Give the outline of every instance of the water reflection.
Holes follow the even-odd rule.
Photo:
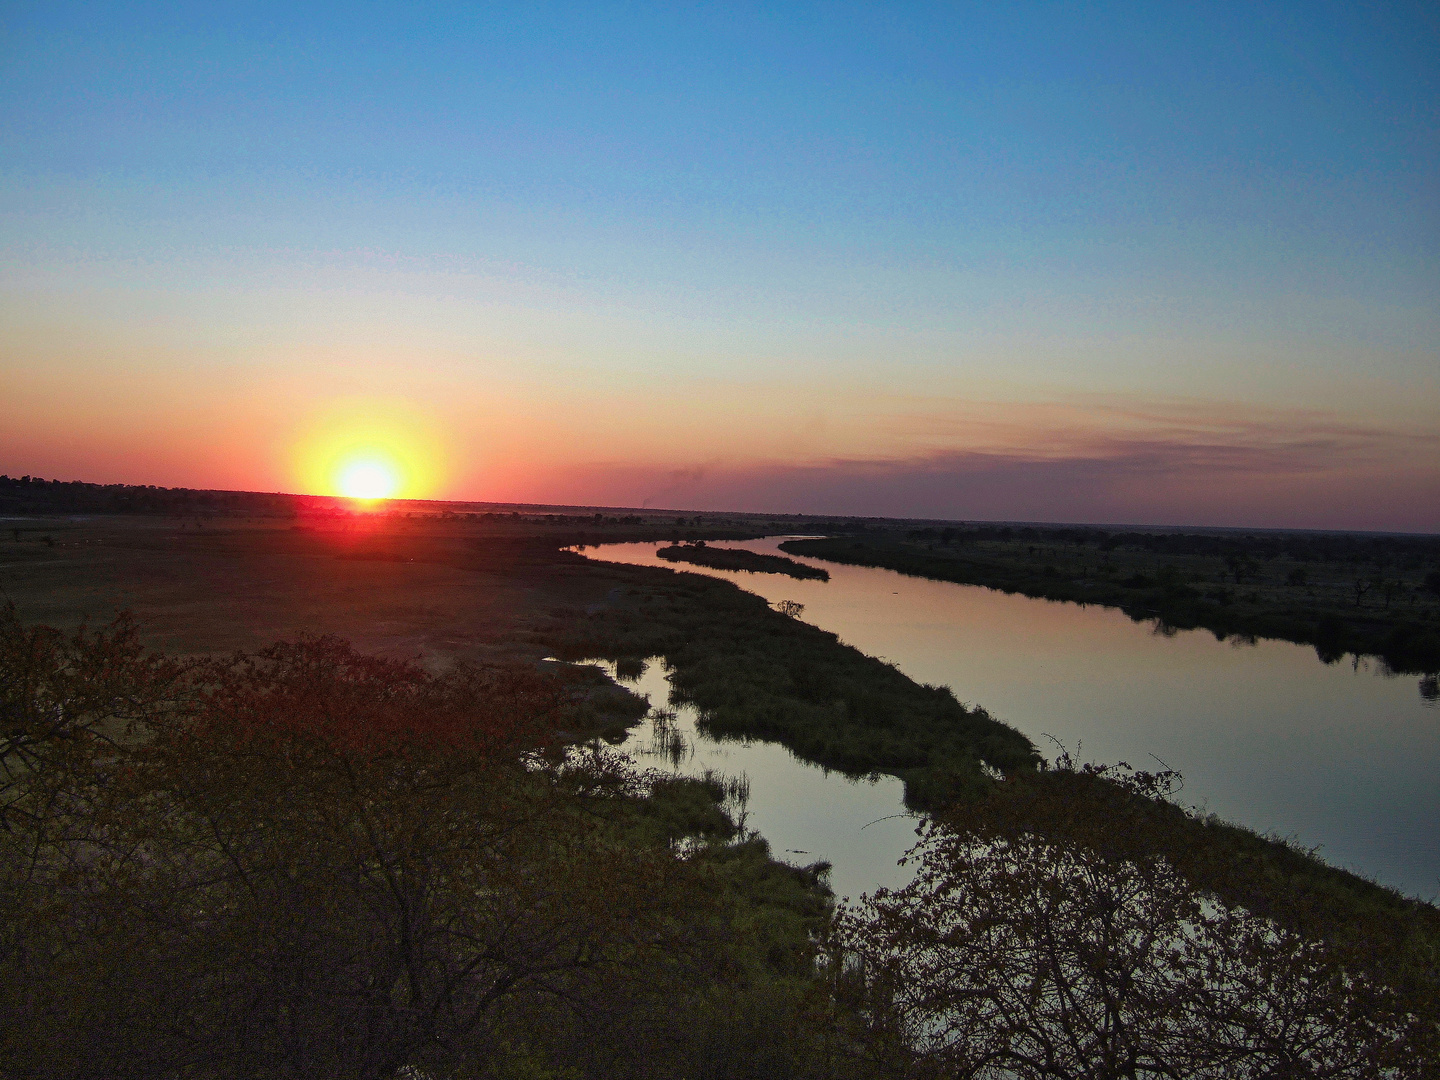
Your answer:
[[[672,769],[678,771],[682,765],[694,758],[694,745],[678,727],[678,715],[672,709],[653,709],[650,715],[650,744],[643,754],[668,761]]]
[[[771,601],[803,604],[801,618],[895,664],[917,681],[948,684],[960,699],[981,704],[1049,750],[1048,735],[1087,759],[1148,765],[1160,759],[1185,774],[1184,800],[1246,825],[1317,847],[1325,859],[1430,899],[1440,888],[1440,689],[1434,680],[1392,676],[1379,664],[1363,660],[1323,665],[1309,647],[1274,641],[1217,642],[1211,634],[1135,623],[1116,610],[1017,597],[970,586],[904,577],[892,571],[801,559],[830,570],[829,583],[686,567],[690,571],[725,578]],[[655,544],[619,544],[588,552],[613,561],[674,568],[654,557]],[[779,538],[735,545],[777,554]],[[756,798],[766,785],[753,777]]]
[[[824,860],[832,863],[831,884],[838,895],[856,897],[879,886],[899,887],[909,881],[911,872],[895,864],[916,840],[914,818],[903,811],[901,783],[890,776],[857,781],[800,761],[778,744],[754,741],[716,740],[703,733],[695,708],[671,702],[667,673],[659,661],[640,664],[630,661],[617,672],[616,666],[596,660],[608,672],[651,700],[651,714],[617,746],[641,765],[680,775],[706,777],[723,785],[727,808],[743,826],[767,838],[774,856],[801,866]]]

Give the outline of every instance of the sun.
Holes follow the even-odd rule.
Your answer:
[[[433,418],[415,408],[396,401],[345,400],[332,402],[307,419],[289,450],[300,491],[337,496],[368,508],[386,500],[431,498],[443,486],[445,454],[443,432]]]
[[[401,488],[401,480],[398,470],[393,462],[378,454],[350,459],[341,463],[336,476],[335,487],[343,496],[362,501],[372,501],[390,498]]]

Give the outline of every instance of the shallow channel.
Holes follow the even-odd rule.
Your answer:
[[[662,662],[656,657],[638,680],[620,680],[629,688],[650,698],[653,716],[631,730],[627,739],[617,746],[643,767],[681,775],[700,776],[707,772],[742,782],[748,791],[743,801],[730,800],[730,808],[744,826],[766,838],[775,857],[800,866],[824,860],[832,864],[830,883],[837,896],[855,898],[880,886],[897,887],[909,881],[911,873],[896,862],[916,841],[916,820],[902,805],[903,784],[892,776],[855,780],[798,759],[780,744],[753,740],[717,740],[699,733],[697,712],[692,706],[669,704],[670,686]],[[615,677],[615,666],[600,662]]]
[[[659,560],[654,542],[591,547],[585,554],[608,561],[685,570],[724,578],[773,602],[792,600],[805,605],[802,618],[871,655],[883,657],[920,682],[949,685],[961,700],[979,704],[1028,735],[1048,757],[1056,754],[1056,740],[1083,759],[1154,768],[1157,760],[1184,773],[1183,801],[1263,832],[1293,838],[1335,864],[1430,900],[1440,892],[1440,709],[1420,694],[1414,676],[1393,676],[1365,659],[1323,665],[1311,648],[1272,640],[1244,646],[1217,640],[1205,630],[1163,634],[1112,609],[1040,600],[964,585],[906,577],[893,571],[800,559],[830,571],[830,582],[717,570]],[[827,842],[781,839],[801,835],[804,821],[841,813],[839,793],[857,785],[796,762],[822,779],[813,790],[800,777],[806,773],[750,771],[753,823],[780,856],[801,862],[823,857],[834,863],[837,892],[855,893],[904,879],[877,873],[878,862],[894,861],[913,840],[913,823],[898,819],[865,828],[867,834],[891,827],[890,846],[862,844],[843,829]],[[899,783],[887,778],[871,789],[873,819],[901,812]],[[784,536],[718,545],[776,554]],[[664,672],[652,664],[647,685],[653,705],[665,704]],[[697,755],[735,749],[696,735]],[[786,854],[787,849],[810,850],[820,848],[814,856]]]

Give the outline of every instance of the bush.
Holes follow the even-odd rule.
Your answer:
[[[808,987],[810,939],[828,917],[828,891],[801,870],[775,878],[766,850],[726,843],[734,831],[703,784],[653,785],[618,758],[556,744],[570,694],[531,668],[460,669],[438,678],[413,665],[359,655],[338,639],[312,638],[225,660],[173,664],[140,649],[131,622],[74,637],[20,628],[11,615],[0,638],[10,779],[0,840],[0,1077],[340,1077],[555,1075],[626,1077],[712,1074],[700,1048],[744,1041],[736,1029],[763,999],[798,1015]],[[805,1076],[813,1032],[801,1025],[725,1063],[730,1075],[747,1076],[780,1059]]]
[[[1421,1077],[1435,1059],[1438,1011],[1433,970],[1416,983],[1382,933],[1365,943],[1337,935],[1308,933],[1286,917],[1294,912],[1237,902],[1232,890],[1198,881],[1199,862],[1175,855],[1175,830],[1187,817],[1165,801],[1170,776],[1072,767],[1047,777],[1010,779],[996,796],[966,804],[931,824],[912,854],[920,873],[906,889],[881,891],[838,916],[832,967],[837,986],[869,1014],[875,1051],[914,1075],[1036,1078],[1062,1076],[1235,1078],[1284,1076]]]

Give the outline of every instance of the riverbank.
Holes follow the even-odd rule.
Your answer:
[[[888,656],[909,679],[965,688],[984,701],[1029,701],[1042,706],[1023,730],[1033,736],[1054,730],[1070,731],[1069,747],[1095,761],[1091,735],[1055,724],[1079,700],[1088,716],[1109,719],[1135,736],[1137,719],[1159,708],[1159,725],[1195,726],[1195,737],[1244,755],[1249,733],[1259,732],[1264,754],[1243,760],[1245,784],[1265,786],[1267,775],[1293,787],[1311,775],[1295,767],[1318,746],[1331,750],[1329,724],[1344,724],[1360,740],[1374,740],[1387,720],[1380,714],[1357,726],[1366,698],[1336,684],[1374,684],[1390,703],[1408,680],[1379,679],[1343,666],[1314,677],[1317,660],[1289,644],[1236,649],[1200,634],[1156,635],[1112,612],[1053,604],[937,582],[908,583],[880,570],[834,566],[830,583],[761,579],[718,571],[715,585],[739,584],[778,608],[789,598],[804,602],[804,618],[868,653]],[[1194,848],[1191,866],[1207,867],[1208,887],[1234,889],[1238,878],[1222,881],[1212,875],[1228,865],[1259,894],[1289,895],[1312,911],[1332,911],[1335,931],[1384,911],[1422,928],[1418,933],[1440,939],[1433,906],[1413,898],[1434,892],[1425,874],[1402,876],[1411,898],[1368,878],[1363,852],[1351,845],[1339,866],[1324,859],[1316,836],[1263,815],[1258,820],[1216,814],[1203,785],[1187,785],[1183,794],[1190,809],[1174,823],[1173,851]],[[654,565],[655,547],[637,542],[593,549],[591,557],[644,569]],[[1345,785],[1342,772],[1315,774],[1324,788],[1314,798],[1349,803],[1367,801],[1370,788]],[[1150,750],[1182,765],[1190,755],[1175,757],[1147,737],[1099,760],[1152,761]],[[1402,820],[1428,837],[1427,816],[1416,820],[1414,800],[1385,817],[1386,828]],[[1209,723],[1202,700],[1210,692],[1224,696],[1225,723]],[[1297,693],[1295,721],[1272,726],[1270,713]],[[1338,701],[1335,716],[1315,710],[1306,688]],[[683,687],[685,656],[677,650],[673,683]],[[1395,786],[1412,782],[1412,773],[1397,769],[1389,774]],[[708,641],[702,655],[723,655],[729,645]],[[701,605],[732,622],[740,622],[721,605]],[[611,620],[597,613],[590,623],[608,634]],[[1356,765],[1366,777],[1387,758]],[[1054,774],[1025,771],[1043,788]],[[982,798],[997,789],[987,781],[971,793]],[[650,620],[637,612],[626,618],[644,627]],[[780,732],[765,737],[798,747]],[[1426,714],[1411,695],[1405,707]],[[1177,693],[1194,708],[1175,707]],[[653,647],[653,641],[641,636],[637,648]],[[779,538],[755,545],[768,552]],[[1429,784],[1421,756],[1420,784]],[[1014,723],[1013,705],[1001,714]],[[689,630],[675,635],[683,645]]]
[[[123,607],[135,611],[146,642],[173,654],[211,654],[262,647],[275,639],[307,633],[336,633],[367,653],[421,660],[437,670],[452,664],[605,657],[624,663],[661,655],[676,670],[676,686],[702,709],[717,733],[779,741],[814,763],[855,775],[885,772],[904,779],[914,806],[932,806],[985,783],[985,768],[1026,768],[1036,760],[1030,741],[978,708],[962,706],[948,690],[918,685],[897,670],[729,584],[698,574],[596,563],[566,548],[596,536],[597,525],[532,518],[395,518],[350,515],[295,524],[265,519],[215,519],[202,529],[148,516],[53,522],[53,545],[26,540],[0,543],[0,582],[25,619],[65,626],[106,620]],[[671,539],[674,522],[651,524],[602,523],[606,540]],[[742,537],[752,534],[738,521],[730,530]]]
[[[541,664],[549,654],[568,660],[605,656],[621,665],[660,655],[673,670],[676,689],[699,707],[714,734],[778,741],[805,759],[852,774],[887,773],[905,780],[911,805],[925,809],[986,792],[991,770],[1027,771],[1037,759],[1026,737],[977,707],[962,705],[948,689],[922,685],[887,664],[721,580],[690,573],[596,562],[561,548],[578,542],[574,525],[559,522],[444,518],[386,520],[350,515],[294,527],[286,522],[212,521],[203,529],[150,518],[68,521],[53,545],[26,541],[0,545],[0,581],[26,619],[68,626],[102,621],[124,606],[136,611],[144,640],[173,654],[221,654],[303,634],[339,634],[367,653],[419,659],[437,671],[459,662]],[[1327,881],[1352,880],[1363,901],[1412,910],[1411,902],[1311,858],[1256,838],[1243,844],[1264,873],[1292,877],[1309,864]],[[668,539],[673,526],[646,528],[607,524],[613,538]]]
[[[1348,654],[1377,656],[1397,672],[1423,674],[1440,671],[1440,538],[1344,534],[1134,531],[1055,527],[956,526],[885,530],[782,543],[785,552],[854,565],[881,567],[916,577],[976,585],[1039,598],[1116,607],[1137,621],[1154,620],[1163,627],[1209,630],[1219,638],[1270,638],[1311,645],[1326,663]]]
[[[854,776],[883,772],[904,780],[908,805],[925,810],[984,789],[987,770],[1032,769],[1039,759],[1030,741],[977,706],[962,705],[948,688],[916,684],[893,666],[842,643],[836,636],[775,610],[761,598],[713,577],[608,563],[589,564],[618,583],[587,612],[557,611],[540,630],[540,639],[562,660],[602,657],[622,665],[661,655],[669,667],[675,694],[701,709],[705,729],[718,736],[779,741],[804,760]]]

